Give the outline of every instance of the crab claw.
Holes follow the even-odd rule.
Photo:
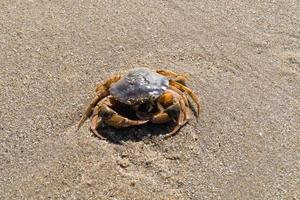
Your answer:
[[[109,125],[117,128],[133,126],[140,125],[147,123],[150,120],[132,120],[122,116],[118,114],[113,110],[107,106],[104,106],[100,108],[100,112],[99,113],[102,119],[105,123]]]

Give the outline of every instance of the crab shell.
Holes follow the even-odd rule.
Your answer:
[[[111,86],[110,90],[110,94],[116,98],[119,101],[125,104],[130,105],[142,104],[148,101],[153,101],[159,97],[169,86],[169,79],[166,77],[155,72],[150,69],[146,68],[138,68],[131,70],[121,79]]]

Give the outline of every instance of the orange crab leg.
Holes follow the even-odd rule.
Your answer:
[[[170,80],[170,85],[175,87],[184,92],[188,92],[187,93],[193,100],[195,102],[197,106],[197,117],[198,119],[201,110],[199,100],[197,96],[192,90],[185,86],[180,83],[176,82],[177,81]]]
[[[189,114],[188,112],[189,110],[184,103],[183,99],[180,99],[179,102],[180,107],[179,105],[180,109],[181,107],[176,123],[177,123],[174,129],[170,132],[164,136],[164,139],[171,137],[178,133],[179,129],[187,123],[189,118]]]
[[[139,120],[131,120],[117,114],[113,115],[111,118],[107,119],[99,119],[99,115],[97,114],[93,116],[91,122],[91,126],[90,128],[93,133],[98,137],[101,139],[105,139],[98,131],[97,129],[101,123],[102,121],[102,120],[107,124],[117,128],[126,127],[128,127],[132,125],[140,125],[148,122],[148,120],[143,120],[145,121]]]
[[[188,119],[185,118],[185,113],[181,110],[179,105],[177,104],[173,104],[173,105],[169,107],[165,110],[155,115],[151,121],[151,122],[156,123],[164,123],[168,122],[173,119],[174,120],[175,120],[175,116],[177,116],[176,125],[174,129],[170,132],[165,135],[164,138],[168,138],[177,134],[180,128],[188,122]]]
[[[168,132],[165,136],[164,134],[164,139],[166,139],[172,137],[177,134],[180,128],[187,123],[187,121],[183,121],[183,123],[181,125],[177,124],[173,130],[169,133]]]
[[[98,102],[103,98],[109,94],[109,92],[108,91],[104,91],[100,93],[94,98],[85,111],[77,125],[77,130],[79,129],[86,120],[91,114],[93,109]]]
[[[180,94],[174,90],[167,90],[157,101],[158,107],[162,107],[162,106],[167,107],[166,109],[160,108],[159,108],[160,112],[159,112],[152,117],[151,122],[156,123],[165,123],[173,120],[177,123],[176,124],[175,128],[169,133],[164,136],[164,138],[167,138],[172,136],[176,134],[180,128],[181,127],[187,123],[190,117],[189,115],[189,111],[190,111],[186,104],[184,99],[181,94],[183,93],[180,90]]]
[[[150,120],[131,120],[118,114],[114,114],[111,118],[107,119],[105,119],[105,123],[109,125],[117,128],[133,126],[140,125],[147,123]]]
[[[118,128],[124,127],[128,127],[134,125],[139,125],[147,123],[150,120],[132,120],[120,115],[107,105],[103,104],[105,105],[101,105],[100,109],[99,114],[102,118],[105,123],[111,126]]]
[[[172,94],[168,92],[163,93],[160,97],[159,97],[157,101],[162,105],[165,107],[167,107],[172,104],[173,104],[174,99]]]
[[[180,101],[182,105],[181,107],[184,108],[185,111],[184,111],[186,119],[190,119],[190,110],[191,112],[190,106],[189,99],[188,101],[187,94],[184,92],[183,92],[177,88],[173,86],[170,86],[170,89],[174,90],[176,92],[181,95],[182,99],[181,101],[180,99]],[[184,104],[181,102],[183,99],[184,103]],[[196,114],[195,114],[196,116],[198,115]]]
[[[183,84],[185,84],[185,81],[189,80],[188,79],[187,75],[183,74],[178,74],[174,72],[173,71],[160,69],[161,70],[156,70],[156,72],[162,75],[170,78],[175,81],[179,82]]]
[[[188,101],[186,95],[178,89],[172,86],[171,85],[171,90],[169,90],[162,95],[157,101],[157,103],[164,106],[164,107],[168,107],[176,102],[178,102],[183,113],[184,113],[185,119],[189,119],[190,118],[189,111],[190,111]],[[168,109],[169,108],[165,109],[168,110]]]
[[[109,79],[103,84],[99,84],[96,89],[97,95],[91,102],[85,111],[77,125],[77,131],[81,126],[92,113],[94,108],[100,100],[109,95],[109,91],[108,91],[112,83],[116,82],[122,77],[119,75],[117,75]]]
[[[101,122],[99,119],[99,116],[97,115],[95,115],[92,117],[90,130],[99,138],[105,140],[105,139],[97,130],[97,129],[99,126]]]
[[[132,120],[122,116],[118,114],[111,107],[116,105],[116,103],[113,97],[112,96],[108,96],[99,101],[98,103],[95,107],[93,112],[90,129],[95,135],[101,139],[105,139],[97,130],[97,129],[101,123],[104,123],[111,126],[118,128],[124,127],[128,127],[134,125],[139,125],[147,123],[150,120]]]
[[[183,92],[174,86],[171,85],[170,88],[171,89],[175,91],[176,92],[181,95],[187,107],[188,105],[189,107],[189,103],[187,98],[186,93]]]
[[[173,119],[165,112],[161,112],[153,116],[153,118],[151,120],[152,123],[165,123],[170,121]]]
[[[182,110],[182,112],[184,115],[184,120],[189,120],[190,118],[190,111],[189,107],[187,107],[183,98],[179,100],[179,103]]]

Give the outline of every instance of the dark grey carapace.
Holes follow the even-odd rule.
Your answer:
[[[158,98],[169,86],[169,79],[166,77],[161,75],[150,69],[146,68],[136,68],[131,70],[121,79],[117,82],[111,86],[110,91],[111,95],[115,97],[119,101],[128,105],[141,104],[149,100],[154,100]]]

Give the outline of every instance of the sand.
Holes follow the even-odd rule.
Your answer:
[[[272,1],[228,1],[196,0],[182,1],[178,0],[156,1],[73,1],[1,0],[0,5],[0,150],[0,199],[291,199],[300,199],[300,36],[300,5],[298,0]],[[173,138],[163,141],[159,135],[167,131],[164,127],[156,126],[109,131],[121,143],[105,142],[91,135],[88,120],[77,133],[74,128],[83,111],[95,94],[95,85],[116,73],[140,66],[167,69],[190,75],[189,86],[200,96],[203,109],[198,123],[194,118]]]

